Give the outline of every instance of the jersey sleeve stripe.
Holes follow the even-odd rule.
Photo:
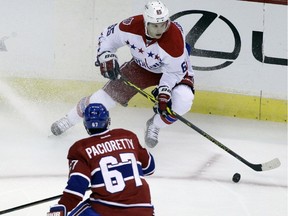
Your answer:
[[[153,205],[149,203],[143,203],[127,204],[119,203],[115,202],[107,201],[106,200],[90,198],[91,201],[98,203],[104,204],[110,206],[114,206],[127,208],[140,207],[153,208]]]
[[[86,190],[88,187],[90,182],[88,179],[88,177],[80,173],[74,173],[72,176],[71,174],[66,187],[65,190],[67,193],[71,193],[81,197],[85,194]]]
[[[144,168],[143,169],[143,174],[146,175],[152,175],[150,174],[154,173],[155,169],[155,164],[153,156],[149,153],[148,152],[149,156],[149,160],[148,165]]]
[[[64,192],[75,195],[82,198],[83,200],[84,194],[79,193],[71,190],[65,189],[64,188]]]
[[[83,174],[79,172],[74,172],[76,173],[72,173],[71,172],[70,177],[77,175],[75,176],[80,176],[84,178],[89,182],[90,182],[90,178]]]

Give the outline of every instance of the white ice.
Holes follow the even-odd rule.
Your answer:
[[[278,157],[282,164],[278,169],[262,172],[256,172],[192,129],[180,122],[162,130],[159,137],[160,143],[154,149],[150,149],[156,160],[156,171],[154,175],[146,178],[150,185],[156,216],[233,216],[288,216],[287,203],[287,123],[281,123],[188,113],[184,117],[247,160],[252,163],[262,163]],[[66,155],[70,146],[77,140],[88,136],[80,123],[61,136],[57,137],[52,136],[50,132],[51,123],[61,117],[74,106],[74,104],[51,102],[38,102],[26,100],[1,83],[0,88],[0,112],[0,135],[1,141],[0,162],[0,211],[24,204],[61,194],[66,184],[68,169]],[[144,108],[126,108],[119,106],[110,111],[112,122],[111,128],[122,127],[134,131],[142,142],[145,123],[152,114],[152,110]],[[8,216],[36,216],[45,215],[51,205],[55,204],[58,200],[55,200],[6,214]],[[232,175],[237,172],[241,174],[241,179],[239,183],[232,182]]]

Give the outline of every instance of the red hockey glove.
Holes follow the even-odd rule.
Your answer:
[[[63,205],[58,204],[50,208],[50,210],[47,214],[47,216],[66,216],[66,207]]]
[[[155,88],[152,92],[152,93],[157,100],[153,108],[154,110],[154,112],[158,113],[164,116],[168,115],[167,114],[167,108],[171,108],[172,103],[171,100],[171,91],[169,87],[167,86],[161,86],[157,88]]]
[[[116,54],[109,52],[104,52],[98,56],[98,61],[100,65],[100,70],[102,75],[106,78],[113,80],[115,80],[119,78],[120,70],[119,63],[118,65],[118,60]]]

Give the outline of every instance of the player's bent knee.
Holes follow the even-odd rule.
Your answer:
[[[77,112],[80,117],[83,117],[83,114],[86,107],[88,106],[89,102],[89,97],[84,97],[78,102],[77,107]]]
[[[108,110],[109,110],[114,107],[116,106],[116,102],[113,100],[111,96],[106,93],[103,89],[99,89],[97,92],[93,93],[90,97],[90,103],[99,103],[103,104],[106,108]]]

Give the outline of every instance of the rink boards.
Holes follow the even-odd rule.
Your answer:
[[[199,90],[196,89],[195,100],[191,112],[206,114],[229,116],[243,118],[263,120],[279,122],[287,122],[287,101],[283,100],[278,100],[270,98],[263,98],[256,96],[251,96],[236,94],[232,94]],[[15,90],[17,94],[38,101],[55,101],[73,103],[77,103],[83,97],[91,94],[103,86],[106,83],[87,81],[63,80],[33,79],[23,78],[5,79],[11,88]],[[135,107],[150,107],[152,106],[151,102],[147,100],[141,95],[137,94],[130,102],[128,106]],[[0,99],[4,99],[5,92],[1,92]],[[146,89],[147,92],[151,92],[152,89]]]

